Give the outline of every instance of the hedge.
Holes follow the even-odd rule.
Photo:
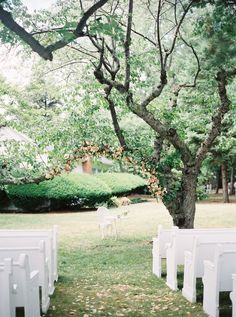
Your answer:
[[[13,202],[15,206],[24,210],[28,210],[30,211],[35,210],[37,211],[38,209],[47,198],[46,194],[47,192],[47,183],[43,182],[39,184],[35,184],[13,185],[9,185],[7,188],[7,192],[9,199]]]
[[[52,180],[47,194],[49,198],[60,202],[65,201],[72,204],[91,206],[107,201],[112,195],[110,188],[102,181],[97,179],[94,176],[87,174],[72,173],[57,177]]]
[[[8,186],[8,195],[15,205],[20,208],[31,211],[43,209],[42,203],[47,208],[46,200],[47,201],[51,200],[51,208],[59,209],[69,207],[93,206],[97,203],[101,203],[107,201],[112,195],[110,188],[103,182],[88,174],[81,174],[73,173],[55,177],[53,180],[44,181],[37,185],[37,184],[14,185]]]
[[[70,173],[55,177],[54,179],[42,182],[39,184],[9,185],[7,191],[9,197],[16,207],[23,209],[25,211],[39,211],[74,208],[87,207],[93,207],[97,205],[108,201],[112,196],[118,196],[142,188],[146,187],[146,181],[136,175],[125,173],[103,173],[95,176],[86,174]]]
[[[144,189],[147,185],[147,181],[140,177],[140,176],[127,173],[101,173],[96,176],[97,179],[102,181],[108,185],[112,192],[112,195],[118,196],[120,195],[129,193],[135,190]]]

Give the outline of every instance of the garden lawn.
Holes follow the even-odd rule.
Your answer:
[[[171,219],[162,203],[150,202],[114,209],[113,213],[121,213],[128,210],[130,215],[119,224],[120,236],[117,240],[111,238],[104,240],[100,239],[95,211],[76,213],[24,214],[0,214],[0,228],[48,228],[55,224],[59,226],[59,280],[56,284],[55,294],[51,298],[51,304],[47,316],[56,317],[67,317],[71,316],[84,317],[101,316],[105,317],[110,316],[148,317],[155,316],[189,316],[200,317],[207,316],[203,313],[201,300],[202,292],[200,288],[198,304],[191,304],[183,298],[180,291],[174,292],[165,286],[165,280],[156,278],[151,272],[152,260],[151,247],[151,238],[156,235],[158,224],[162,224],[166,227],[171,227]],[[236,227],[236,204],[211,204],[197,204],[196,227]],[[221,316],[230,316],[230,311],[223,307]],[[180,273],[180,284],[182,278]]]

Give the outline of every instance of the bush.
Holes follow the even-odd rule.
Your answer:
[[[34,211],[49,209],[49,205],[45,202],[51,200],[51,208],[60,209],[70,207],[80,207],[84,206],[93,207],[97,204],[105,202],[112,196],[111,191],[105,183],[93,176],[86,174],[79,174],[71,173],[58,176],[53,179],[36,184],[14,185],[8,186],[8,196],[16,206],[25,210]]]
[[[70,173],[55,177],[54,179],[42,182],[38,184],[10,185],[7,190],[9,197],[16,207],[23,209],[25,211],[44,211],[60,209],[77,209],[83,207],[94,207],[99,204],[107,202],[113,194],[118,196],[129,193],[134,190],[146,187],[146,181],[140,177],[132,174],[124,173],[105,173],[95,176],[86,174]]]
[[[112,195],[117,196],[127,194],[136,190],[144,189],[147,185],[147,184],[146,180],[145,180],[139,176],[127,173],[101,173],[96,176],[97,179],[101,180],[107,184],[110,188],[112,192]]]
[[[71,173],[54,178],[51,182],[50,187],[47,194],[49,198],[59,203],[69,206],[84,206],[93,207],[97,204],[99,204],[107,201],[112,195],[110,188],[103,182],[92,175],[84,174]]]
[[[33,211],[37,211],[45,209],[41,206],[48,205],[46,202],[47,198],[47,182],[43,182],[39,184],[35,184],[13,185],[9,185],[7,189],[8,196],[15,206],[24,210]]]

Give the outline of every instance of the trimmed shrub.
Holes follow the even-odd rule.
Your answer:
[[[46,203],[47,197],[47,182],[43,182],[39,184],[34,184],[12,185],[8,185],[7,190],[8,196],[15,206],[24,210],[33,211],[39,211],[44,209],[42,206],[46,204],[47,206],[48,207],[49,207],[47,203]]]
[[[107,202],[114,195],[118,196],[129,193],[140,188],[145,188],[147,181],[136,175],[125,173],[107,173],[99,174],[96,176],[86,174],[70,173],[55,177],[54,179],[42,182],[38,184],[10,185],[7,189],[8,196],[14,204],[17,207],[26,211],[44,211],[60,209],[77,209],[83,207],[94,207],[99,204]]]
[[[93,207],[97,204],[105,202],[112,196],[111,190],[105,183],[93,176],[86,174],[71,173],[58,176],[53,179],[36,184],[14,185],[8,186],[8,196],[17,207],[25,210],[32,211],[46,210],[50,208],[59,209],[70,207],[78,208],[84,206]],[[51,207],[49,208],[49,204],[45,202],[50,200],[51,202]]]
[[[59,204],[70,206],[84,206],[93,207],[97,204],[99,204],[107,201],[112,195],[110,188],[103,182],[92,175],[84,174],[71,173],[56,177],[52,180],[49,188],[47,194],[50,199]]]
[[[135,191],[133,190],[137,190],[144,189],[147,185],[147,181],[140,177],[140,176],[127,173],[101,173],[96,176],[97,179],[101,180],[107,184],[110,188],[112,192],[112,195],[118,196],[126,194]]]

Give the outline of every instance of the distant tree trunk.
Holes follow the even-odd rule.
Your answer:
[[[234,184],[234,167],[232,166],[230,170],[230,190],[229,194],[232,195],[234,195],[235,191]]]
[[[185,170],[185,171],[182,177],[182,182],[181,189],[177,193],[176,197],[172,200],[167,203],[164,202],[173,219],[173,224],[181,228],[194,228],[194,222],[196,207],[196,195],[197,177],[195,172],[190,170]]]
[[[227,178],[227,166],[225,162],[224,161],[221,165],[222,182],[223,192],[223,202],[225,203],[229,203],[228,185]]]
[[[219,168],[216,173],[216,187],[215,194],[218,194],[220,186],[221,186],[221,168]]]

